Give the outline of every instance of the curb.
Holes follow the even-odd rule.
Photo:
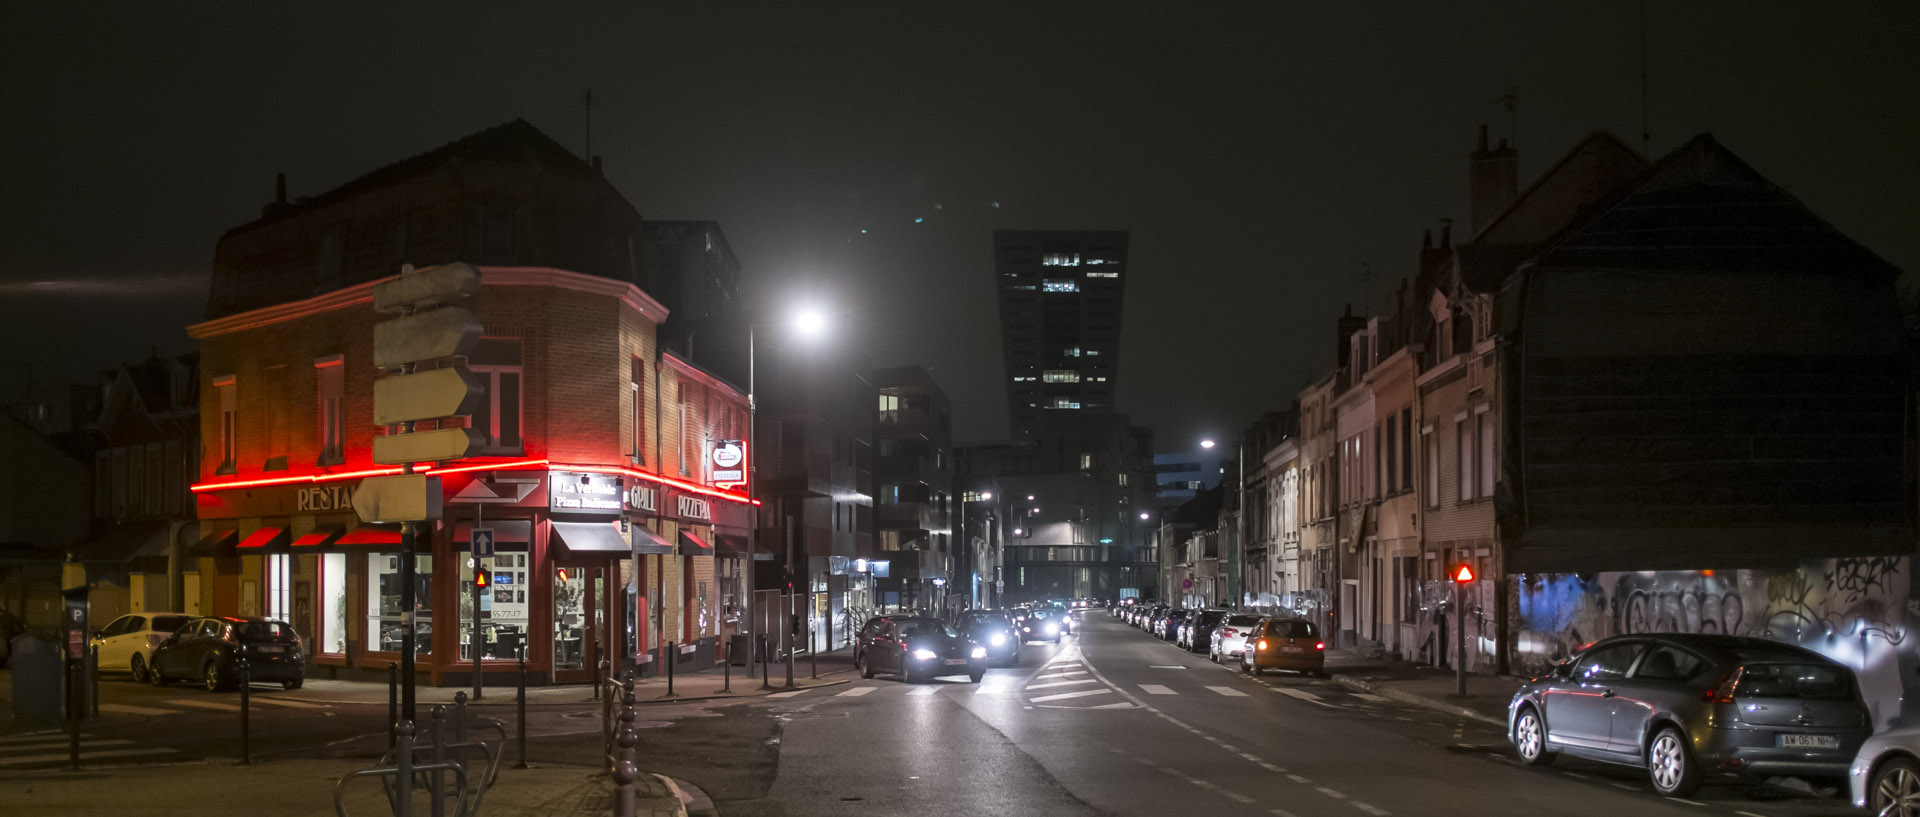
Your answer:
[[[693,799],[686,790],[682,788],[679,781],[667,776],[655,773],[646,773],[666,787],[673,797],[673,807],[671,811],[656,809],[652,810],[654,814],[668,813],[681,817],[689,817],[688,803]],[[701,798],[705,798],[704,792],[700,792]],[[712,801],[707,800],[709,808]],[[700,790],[693,788],[696,793]]]
[[[1505,720],[1457,704],[1380,685],[1347,674],[1333,674],[1330,679],[1354,690],[1378,695],[1405,703],[1432,709],[1467,718],[1505,729],[1507,725]]]
[[[798,691],[849,684],[853,679],[842,679],[815,684],[800,685],[790,688],[782,686],[775,686],[764,690],[756,688],[749,692],[733,693],[683,697],[679,696],[634,701],[636,705],[714,700],[746,700],[767,697],[776,693]]]

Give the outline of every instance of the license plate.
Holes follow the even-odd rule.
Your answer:
[[[1306,651],[1304,647],[1294,647],[1291,646],[1287,647],[1283,647],[1281,652],[1290,653],[1298,653]]]
[[[255,652],[266,654],[279,654],[285,652],[285,647],[280,645],[261,645],[254,648]]]
[[[951,666],[956,666],[965,665],[968,661],[965,659],[946,659],[944,664]]]
[[[1829,735],[1795,734],[1780,734],[1778,738],[1778,748],[1804,748],[1831,749],[1840,747],[1837,736]]]

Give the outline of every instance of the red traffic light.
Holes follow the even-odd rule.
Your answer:
[[[478,588],[487,588],[490,584],[490,571],[484,568],[477,568],[474,577],[474,586]]]
[[[1464,584],[1474,582],[1477,577],[1469,564],[1462,563],[1457,565],[1450,571],[1452,581],[1459,584]]]

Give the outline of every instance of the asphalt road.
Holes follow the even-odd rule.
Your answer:
[[[875,814],[1083,815],[1487,815],[1694,815],[1698,817],[1795,817],[1852,813],[1843,801],[1715,781],[1687,801],[1655,796],[1640,771],[1566,759],[1548,770],[1518,767],[1497,727],[1360,693],[1324,680],[1271,674],[1252,679],[1093,612],[1080,635],[1055,645],[1027,644],[1018,667],[993,668],[978,686],[961,677],[913,685],[885,676],[764,698],[645,705],[640,712],[639,767],[695,783],[727,817]],[[103,683],[102,718],[86,728],[83,757],[89,765],[225,759],[238,756],[238,695],[110,681]],[[252,698],[254,756],[375,756],[384,748],[386,705],[325,702],[311,688],[292,693],[260,688]],[[530,706],[530,761],[593,764],[601,751],[598,706],[585,700]],[[27,772],[65,762],[65,737],[18,733],[0,735],[0,772]],[[506,702],[491,700],[477,711],[512,722]]]

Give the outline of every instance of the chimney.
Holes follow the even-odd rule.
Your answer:
[[[1442,222],[1440,246],[1443,250],[1451,247],[1451,239],[1450,235],[1451,229],[1452,219],[1443,217]]]
[[[275,199],[262,208],[262,217],[266,218],[274,216],[288,209],[286,181],[286,174],[277,172],[275,182]]]
[[[1496,148],[1489,150],[1487,144],[1487,126],[1483,124],[1479,128],[1478,148],[1470,154],[1470,232],[1475,235],[1517,196],[1517,152],[1502,139]]]
[[[1422,250],[1428,250],[1433,248],[1433,236],[1431,228],[1423,230]]]

